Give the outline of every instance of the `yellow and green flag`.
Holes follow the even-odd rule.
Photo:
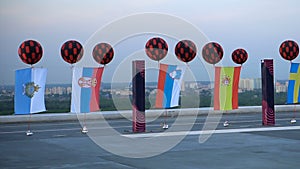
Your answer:
[[[291,104],[300,103],[300,63],[291,63],[290,72],[288,87],[287,102],[287,104]]]
[[[241,66],[237,67],[215,67],[215,74],[214,95],[214,110],[228,110],[237,109],[238,107],[238,87],[240,74]]]

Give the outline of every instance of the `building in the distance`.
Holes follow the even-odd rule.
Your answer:
[[[71,87],[67,87],[67,88],[66,90],[67,94],[71,94],[72,92],[72,88]]]
[[[276,81],[275,87],[276,93],[285,92],[287,92],[287,83],[281,84],[283,83],[277,82]]]
[[[261,89],[262,87],[262,83],[261,78],[255,78],[253,79],[254,83],[254,89]]]
[[[188,83],[188,88],[193,89],[197,89],[198,87],[198,86],[197,82],[192,82]]]
[[[69,85],[68,87],[64,86],[54,86],[50,87],[46,87],[45,94],[46,95],[56,95],[54,94],[60,95],[67,94],[71,94],[72,90],[72,89]]]
[[[240,79],[239,84],[239,89],[243,90],[250,91],[254,89],[254,79]]]
[[[262,87],[262,85],[261,78],[255,78],[253,79],[247,78],[245,79],[240,79],[239,84],[239,89],[243,91],[250,91],[256,89],[261,89]]]

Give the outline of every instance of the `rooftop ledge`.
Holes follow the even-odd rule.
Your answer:
[[[146,113],[146,118],[156,118],[165,115],[164,112],[167,111],[168,116],[176,117],[177,116],[185,116],[206,115],[209,113],[225,113],[223,114],[232,113],[262,113],[262,106],[240,106],[239,109],[227,111],[214,111],[212,107],[196,108],[169,109],[156,109],[146,110],[145,115]],[[36,114],[32,114],[30,121],[33,122],[46,122],[61,121],[82,120],[84,117],[84,113],[69,113],[50,113]],[[89,120],[118,119],[125,118],[132,119],[132,110],[122,110],[120,111],[102,111],[96,112],[86,113],[86,119]],[[4,115],[0,117],[0,123],[15,123],[28,122],[31,115]],[[289,112],[300,111],[300,105],[275,105],[275,112]]]

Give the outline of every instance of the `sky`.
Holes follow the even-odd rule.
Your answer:
[[[0,21],[1,29],[0,33],[1,39],[0,52],[0,85],[15,84],[15,70],[30,67],[21,61],[17,53],[19,45],[25,40],[32,39],[39,41],[43,47],[44,53],[43,58],[33,66],[48,68],[47,84],[71,83],[71,66],[64,62],[60,54],[61,45],[67,40],[74,39],[85,45],[98,32],[112,23],[130,16],[145,13],[160,13],[177,17],[191,24],[204,34],[208,41],[215,41],[221,44],[224,50],[224,56],[220,64],[232,66],[231,54],[234,49],[242,47],[249,53],[248,61],[243,66],[240,78],[260,78],[260,60],[267,58],[273,58],[275,66],[275,79],[282,80],[288,79],[290,63],[280,57],[278,50],[280,45],[284,40],[291,39],[300,43],[300,0],[294,0],[205,0],[187,0],[183,1],[175,0],[132,0],[128,1],[120,0],[89,0],[85,1],[79,0],[54,0],[48,1],[28,0],[24,1],[14,0],[0,0]],[[131,66],[129,60],[134,58],[136,53],[151,64],[156,63],[148,59],[143,50],[146,40],[157,34],[147,34],[143,35],[132,35],[114,44],[115,55],[113,61],[107,65],[103,77],[103,81],[109,82],[120,64],[129,70],[121,72],[127,76],[121,76],[128,80],[131,76]],[[190,63],[191,68],[196,80],[208,80],[207,76],[201,74],[204,63],[195,60]],[[173,48],[177,41],[166,35],[165,37],[168,41],[170,55],[174,55]],[[197,57],[201,58],[201,44],[196,44],[198,50]],[[124,30],[119,26],[116,35]],[[157,27],[168,27],[163,24],[156,24]],[[91,57],[90,53],[85,53],[85,57]],[[293,61],[300,62],[300,56]],[[168,64],[168,59],[161,61]],[[84,49],[88,51],[92,49]],[[150,70],[148,74],[152,74]],[[127,58],[125,63],[124,58]]]

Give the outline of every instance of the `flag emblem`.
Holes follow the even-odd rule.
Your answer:
[[[80,79],[79,77],[78,84],[79,86],[83,88],[86,88],[95,87],[97,83],[97,79],[96,78],[86,77],[81,77]]]
[[[180,79],[181,75],[181,72],[183,71],[176,69],[178,70],[175,70],[170,73],[169,72],[169,76],[173,79]]]
[[[225,86],[229,86],[230,84],[230,80],[231,80],[229,76],[225,75],[222,79],[222,85]]]
[[[33,82],[28,82],[30,83],[27,83],[23,85],[24,89],[24,93],[23,94],[30,98],[32,98],[36,92],[38,92],[41,87]]]

